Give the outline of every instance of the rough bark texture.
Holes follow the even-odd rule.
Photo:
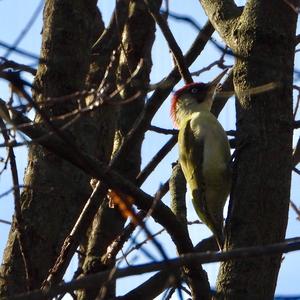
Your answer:
[[[129,15],[122,34],[122,41],[123,45],[119,60],[119,67],[117,71],[117,81],[119,86],[122,86],[135,70],[141,59],[145,60],[144,61],[140,75],[130,82],[121,93],[121,101],[134,96],[137,92],[141,92],[141,95],[131,103],[120,107],[118,130],[115,137],[115,151],[117,151],[123,140],[142,111],[144,106],[144,100],[149,82],[149,76],[152,65],[151,54],[151,50],[154,39],[155,25],[153,20],[143,2],[139,3],[131,0],[129,7]],[[100,259],[106,252],[108,247],[111,243],[120,233],[124,226],[125,220],[121,215],[117,208],[113,209],[108,207],[107,200],[100,209],[95,219],[88,244],[87,255],[84,262],[83,269],[84,274],[88,274],[98,272],[112,267],[112,261],[108,264]],[[135,144],[126,159],[117,167],[120,172],[133,181],[140,171],[141,157],[141,145],[144,137],[141,137],[139,141]],[[80,299],[95,299],[99,291],[96,289],[90,289],[80,294]],[[101,290],[101,297],[114,297],[114,282],[110,285]]]
[[[26,237],[31,245],[30,255],[33,272],[31,282],[32,288],[39,288],[59,252],[62,242],[74,224],[90,192],[89,177],[85,173],[39,146],[33,144],[29,150],[29,157],[24,182],[29,187],[22,192],[22,212],[25,223]],[[49,0],[45,4],[41,60],[35,80],[35,87],[34,96],[36,101],[41,101],[49,97],[64,96],[83,89],[86,75],[90,61],[90,49],[92,41],[94,20],[99,17],[95,0],[65,0],[61,1]],[[12,295],[25,290],[24,269],[16,236],[16,228],[12,226],[5,252],[1,269],[1,276],[0,295]],[[94,126],[95,118],[82,117],[65,131],[66,135],[74,141],[81,148],[93,155],[99,152],[99,127]],[[68,101],[47,109],[48,116],[54,116],[61,115],[77,107],[76,102]],[[42,122],[41,117],[37,116],[35,121]],[[56,127],[63,122],[55,122]]]
[[[117,56],[112,54],[116,47],[115,43],[106,43],[104,47],[99,50],[97,54],[92,53],[90,62],[89,71],[86,80],[86,85],[89,89],[93,88],[97,90],[102,83],[103,80],[107,94],[112,92],[116,89],[115,74],[117,63],[116,64]],[[91,113],[89,117],[95,120],[90,124],[98,129],[100,138],[98,141],[98,152],[94,154],[98,159],[107,163],[109,162],[113,148],[113,143],[118,116],[118,108],[114,105],[104,105],[97,110]],[[85,254],[83,256],[79,256],[79,260],[78,275],[80,275],[87,257],[89,240],[95,239],[93,231],[92,233],[93,224],[92,223],[80,246],[80,252]],[[98,12],[97,18],[94,20],[92,46],[95,42],[104,32],[104,26],[100,12]],[[86,98],[86,105],[92,104],[95,99],[93,95]],[[95,217],[95,223],[100,219],[99,215],[102,210],[100,208],[98,213]],[[112,101],[116,101],[116,99],[111,99]]]
[[[295,32],[297,15],[283,0],[262,1],[258,0],[248,1],[240,17],[232,12],[237,10],[232,1],[226,1],[220,6],[220,1],[205,1],[201,1],[209,17],[217,30],[234,52],[236,56],[236,64],[234,70],[234,85],[237,96],[237,158],[234,168],[234,179],[226,228],[227,235],[226,248],[231,249],[244,246],[261,245],[282,241],[285,235],[289,202],[291,173],[292,135],[292,88]],[[233,299],[273,299],[280,263],[281,255],[225,262],[221,264],[217,287],[220,298]],[[274,89],[256,94],[251,94],[251,88],[258,87],[270,83],[274,83]]]
[[[181,223],[185,225],[186,233],[188,235],[187,219],[186,196],[187,189],[186,186],[186,180],[182,171],[181,167],[179,163],[176,163],[173,167],[172,174],[169,181],[169,188],[171,200],[170,206],[172,211],[176,216]]]

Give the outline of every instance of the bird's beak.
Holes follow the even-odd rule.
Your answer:
[[[220,73],[214,80],[209,83],[209,92],[213,93],[212,94],[214,93],[217,86],[225,74],[227,73],[228,69],[226,69]]]

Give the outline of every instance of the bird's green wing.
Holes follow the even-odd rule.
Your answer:
[[[202,220],[206,223],[205,217],[208,213],[205,198],[205,182],[204,177],[202,172],[202,168],[204,156],[204,138],[199,137],[195,138],[194,133],[191,127],[191,120],[187,120],[183,125],[180,130],[178,139],[180,156],[180,161],[182,168],[184,174],[192,194],[194,205],[197,213]]]

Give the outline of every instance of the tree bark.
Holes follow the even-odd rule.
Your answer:
[[[128,18],[122,33],[122,45],[119,58],[118,67],[116,71],[116,80],[119,87],[123,86],[139,64],[141,59],[143,59],[142,71],[135,78],[125,85],[120,94],[120,101],[128,99],[134,96],[138,91],[142,94],[131,103],[124,105],[120,105],[119,114],[114,151],[117,151],[122,144],[123,140],[144,108],[144,100],[147,93],[149,81],[149,75],[152,67],[151,50],[155,35],[155,24],[146,7],[143,2],[130,1]],[[89,274],[101,271],[113,267],[113,259],[108,263],[100,259],[106,252],[108,247],[115,238],[120,234],[126,220],[120,213],[117,207],[115,209],[109,208],[107,200],[101,207],[94,221],[90,237],[88,243],[87,254],[83,266],[83,274]],[[130,152],[124,160],[116,167],[121,174],[134,181],[140,170],[141,158],[141,148],[143,137],[142,135],[139,140],[133,145]],[[101,299],[106,298],[114,297],[115,293],[114,280],[111,283],[101,290]],[[100,290],[95,289],[91,289],[79,294],[79,299],[95,299]],[[121,33],[115,32],[116,36]]]
[[[237,157],[234,165],[233,174],[234,178],[226,227],[226,250],[246,246],[263,245],[282,241],[285,235],[290,195],[292,142],[292,124],[293,120],[292,109],[292,91],[295,31],[297,15],[284,1],[269,1],[253,0],[248,1],[241,15],[237,13],[239,9],[234,5],[233,1],[211,1],[203,0],[201,2],[213,25],[233,51],[236,58],[233,81],[237,99],[236,103],[237,115]],[[281,259],[281,255],[251,259],[230,261],[222,263],[218,278],[217,289],[219,298],[234,299],[273,299]],[[257,87],[260,93],[251,92]],[[271,84],[271,88],[265,88],[267,84]]]
[[[30,261],[33,272],[30,284],[34,288],[39,288],[59,252],[62,243],[66,235],[70,231],[91,191],[89,184],[90,178],[82,171],[40,146],[34,144],[29,148],[28,165],[26,171],[24,182],[27,187],[21,195],[22,213],[25,224],[26,239],[31,246]],[[35,80],[33,93],[36,102],[44,101],[49,97],[55,97],[67,95],[83,89],[85,85],[85,79],[90,61],[90,53],[94,19],[99,17],[95,0],[65,0],[61,1],[49,0],[45,4],[41,59]],[[16,228],[15,223],[11,229],[5,251],[1,271],[0,296],[7,296],[26,291],[26,285],[24,268],[16,235]],[[67,128],[64,132],[66,136],[74,141],[82,149],[94,156],[99,150],[99,129],[94,126],[95,119],[84,116]],[[77,108],[77,101],[67,101],[48,107],[44,111],[49,118],[60,116]],[[42,117],[38,114],[35,121],[39,123],[43,122]],[[53,121],[56,127],[63,125],[63,121]]]

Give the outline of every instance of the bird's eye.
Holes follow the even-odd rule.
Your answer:
[[[198,89],[196,88],[192,88],[191,90],[191,94],[192,93],[194,94],[198,92]]]

